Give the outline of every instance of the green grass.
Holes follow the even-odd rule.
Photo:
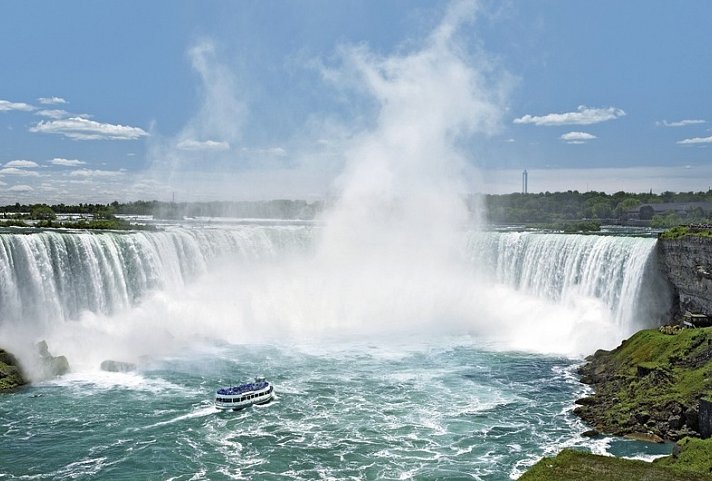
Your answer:
[[[666,466],[681,472],[691,472],[704,473],[712,475],[712,439],[705,440],[694,438],[686,438],[677,443],[681,448],[680,454],[676,457],[670,456],[655,460],[654,463],[660,466]]]
[[[686,236],[701,237],[705,237],[709,238],[712,237],[712,230],[708,229],[701,229],[691,228],[688,226],[680,225],[682,226],[677,226],[660,233],[658,237],[661,239],[679,239]]]
[[[618,374],[630,376],[629,388],[620,393],[619,399],[622,403],[631,402],[640,403],[654,393],[659,401],[665,399],[676,400],[691,404],[703,393],[712,389],[712,363],[703,363],[699,366],[691,365],[696,357],[701,356],[712,346],[712,327],[700,329],[686,329],[675,335],[668,335],[655,330],[645,330],[637,333],[611,354],[608,363]],[[637,377],[638,365],[652,372],[652,375]]]
[[[709,395],[712,391],[712,328],[685,329],[674,335],[665,334],[657,330],[646,330],[638,332],[613,351],[597,352],[588,365],[583,368],[585,377],[595,373],[593,379],[595,394],[591,402],[578,407],[573,411],[599,431],[617,435],[623,435],[640,432],[651,432],[657,435],[674,439],[690,433],[667,425],[667,420],[673,416],[678,416],[684,421],[690,410],[696,409],[700,397]],[[639,419],[642,413],[649,413],[651,425]]]
[[[650,463],[642,461],[595,455],[572,450],[564,450],[555,457],[548,457],[541,460],[518,479],[522,481],[712,481],[711,475],[678,468],[660,463]],[[692,453],[689,455],[696,458],[696,454]]]

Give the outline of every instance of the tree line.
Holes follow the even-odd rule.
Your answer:
[[[611,194],[593,191],[582,193],[575,191],[522,194],[518,193],[499,195],[484,195],[484,203],[489,221],[493,223],[510,224],[548,223],[587,220],[597,220],[604,223],[608,222],[625,223],[630,220],[632,211],[637,211],[640,216],[640,208],[648,204],[707,202],[712,203],[712,190],[704,192],[686,192],[678,193],[666,191],[660,194],[646,193],[629,193],[621,191]],[[653,207],[643,208],[641,219],[650,221],[653,227],[666,227],[686,222],[708,222],[712,213],[699,207],[690,207],[683,215],[673,211],[663,214],[655,214]],[[477,201],[474,196],[470,198],[470,205],[474,205]]]
[[[496,224],[565,224],[570,222],[593,221],[599,223],[626,223],[634,212],[655,227],[667,227],[685,223],[712,223],[712,212],[699,207],[692,207],[683,213],[672,211],[656,215],[653,207],[643,207],[650,204],[706,202],[712,203],[712,190],[701,192],[626,193],[622,191],[611,194],[592,191],[583,193],[571,190],[564,192],[550,192],[526,194],[515,193],[511,194],[471,195],[467,198],[468,205],[473,211],[484,205],[488,222]],[[219,217],[293,219],[307,220],[314,219],[324,208],[324,202],[280,199],[265,201],[199,202],[186,202],[180,203],[157,201],[112,202],[107,204],[92,203],[66,204],[13,204],[0,207],[0,211],[5,219],[17,220],[30,219],[53,222],[60,214],[80,214],[96,220],[117,222],[116,215],[137,216],[150,216],[161,219],[181,219],[185,217]]]

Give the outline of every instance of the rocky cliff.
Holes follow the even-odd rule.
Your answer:
[[[675,289],[678,302],[679,311],[681,315],[687,312],[694,314],[702,314],[712,320],[712,237],[687,235],[676,238],[659,237],[658,250],[663,270]]]
[[[700,415],[700,399],[709,395],[712,390],[712,328],[682,329],[670,335],[664,329],[639,331],[613,351],[597,351],[579,371],[582,382],[592,385],[595,395],[577,401],[578,407],[573,411],[600,432],[651,440],[677,440],[687,436],[695,436],[712,431],[707,405],[703,404],[702,419]]]

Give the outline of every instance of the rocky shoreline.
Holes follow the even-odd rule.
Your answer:
[[[600,350],[588,358],[579,371],[582,382],[591,386],[595,394],[576,401],[574,413],[593,427],[584,435],[606,434],[653,442],[676,441],[670,456],[648,463],[565,450],[555,457],[542,459],[521,477],[521,481],[650,480],[712,480],[712,405],[712,327],[705,327],[712,325],[712,236],[689,233],[681,236],[660,235],[657,246],[659,265],[670,284],[674,299],[669,325],[660,328],[640,331],[611,351]]]
[[[668,334],[665,329],[640,331],[612,351],[597,351],[579,371],[581,382],[591,385],[595,392],[592,396],[577,400],[574,413],[602,433],[660,442],[664,440],[676,441],[688,436],[700,436],[702,431],[709,432],[710,426],[700,422],[700,406],[706,407],[709,402],[705,398],[712,390],[712,328],[678,330],[673,334]]]
[[[22,374],[21,370],[15,357],[10,353],[0,348],[0,392],[15,389],[27,383]]]
[[[651,442],[676,441],[669,456],[657,459],[653,463],[598,455],[566,449],[554,457],[543,458],[518,479],[522,481],[642,481],[647,480],[712,481],[712,402],[707,398],[712,392],[712,328],[663,328],[640,331],[611,351],[598,350],[579,370],[581,381],[594,387],[594,394],[576,401],[574,413],[594,428],[583,435],[594,436],[604,434]]]
[[[33,362],[36,371],[35,375],[42,379],[63,375],[70,371],[70,366],[65,356],[53,356],[49,351],[46,341],[41,341],[36,344],[36,357]],[[16,357],[11,353],[0,348],[0,393],[13,390],[29,383],[26,374],[23,370]]]

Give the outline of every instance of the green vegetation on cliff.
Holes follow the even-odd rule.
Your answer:
[[[541,460],[520,477],[518,481],[667,481],[711,481],[712,477],[709,473],[710,463],[699,460],[704,459],[709,460],[710,443],[696,440],[695,446],[688,451],[688,447],[682,445],[682,451],[677,459],[671,456],[658,460],[654,463],[597,455],[571,450],[564,450],[555,457],[546,457]],[[697,452],[707,448],[707,453]]]
[[[700,227],[684,225],[679,225],[659,234],[659,239],[679,239],[686,236],[699,237],[708,237],[712,238],[712,227]]]
[[[648,433],[667,439],[677,440],[685,436],[698,434],[698,400],[712,391],[712,328],[681,329],[674,334],[663,333],[659,330],[644,330],[637,333],[613,351],[597,351],[580,370],[582,382],[593,385],[595,392],[594,396],[577,401],[578,406],[573,412],[602,432],[620,435],[638,433]]]
[[[27,382],[23,378],[16,360],[14,356],[0,348],[0,392],[3,391],[15,388],[26,383]]]
[[[692,438],[686,438],[677,443],[679,447],[679,452],[672,456],[657,459],[653,462],[658,465],[671,467],[679,471],[688,471],[702,473],[706,473],[712,475],[712,439],[703,440]]]

